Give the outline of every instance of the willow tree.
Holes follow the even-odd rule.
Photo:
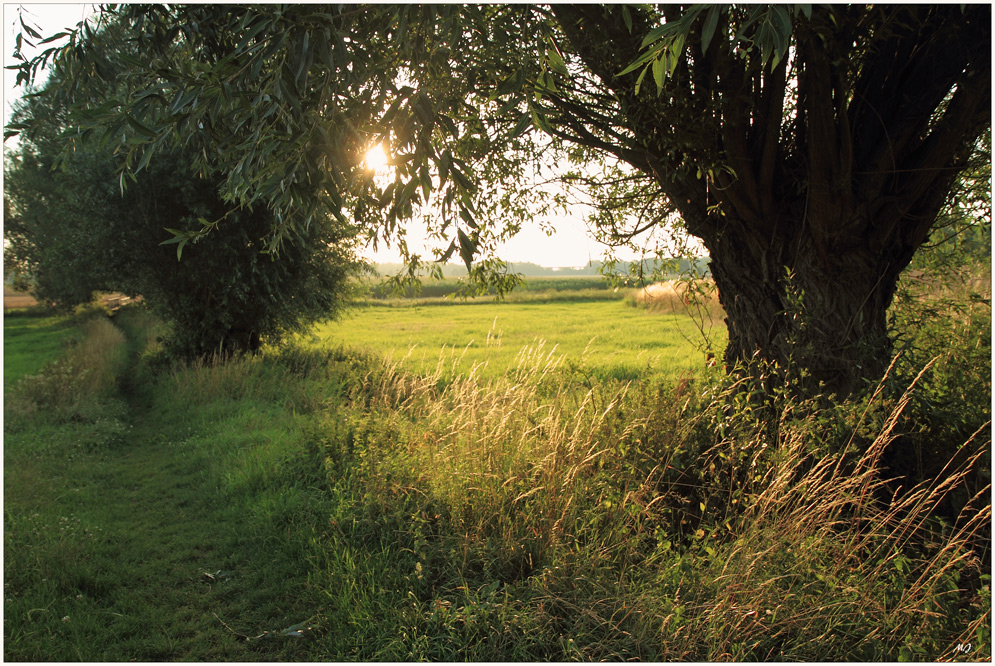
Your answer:
[[[483,254],[479,277],[486,277],[488,248],[521,225],[542,201],[533,179],[542,159],[571,163],[605,201],[592,220],[609,234],[675,223],[705,244],[728,321],[727,364],[759,358],[800,367],[820,388],[847,393],[882,370],[890,352],[885,316],[901,272],[925,241],[960,172],[967,168],[990,121],[990,6],[598,6],[267,6],[130,6],[106,11],[138,28],[144,56],[133,60],[127,96],[90,92],[95,103],[78,111],[80,132],[101,132],[127,149],[131,167],[139,169],[170,142],[196,146],[226,174],[229,197],[245,204],[264,202],[279,213],[269,241],[274,245],[324,205],[374,239],[398,239],[411,215],[430,207],[441,259],[458,251],[467,263]],[[78,74],[73,86],[98,91],[102,62],[116,55],[89,47],[85,29],[64,34],[69,43],[23,64],[21,76],[28,81],[43,58],[57,58]],[[382,140],[395,161],[390,178],[373,178],[360,164],[364,147]],[[323,197],[307,197],[305,183],[322,183]],[[609,176],[592,176],[591,163],[608,167]]]
[[[843,6],[795,11],[781,5],[769,9],[663,8],[662,16],[618,7],[556,7],[552,10],[575,58],[598,79],[596,96],[577,89],[543,96],[549,122],[564,139],[599,145],[651,177],[694,235],[706,245],[729,329],[728,361],[747,359],[757,353],[772,360],[792,360],[834,389],[851,389],[859,379],[876,375],[888,357],[886,317],[901,272],[923,244],[960,171],[968,165],[978,139],[990,121],[990,7],[919,6]],[[609,119],[621,126],[625,141],[595,128]]]

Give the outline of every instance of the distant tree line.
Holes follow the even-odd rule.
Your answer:
[[[708,275],[708,257],[699,257],[692,260],[684,258],[662,259],[646,259],[641,262],[615,262],[589,261],[584,267],[549,267],[530,262],[506,262],[507,270],[524,277],[587,276],[604,275],[608,277],[615,275],[625,278],[641,275],[648,281],[693,273],[699,275]],[[464,278],[469,275],[464,265],[450,262],[441,265],[441,277],[452,278]],[[406,264],[393,262],[378,262],[373,266],[381,276],[390,276],[406,270]],[[430,275],[427,268],[421,275]]]

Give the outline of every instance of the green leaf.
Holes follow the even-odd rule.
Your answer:
[[[151,138],[156,138],[156,133],[152,129],[141,123],[128,113],[126,116],[127,123],[134,129],[145,136]]]
[[[666,61],[665,63],[666,56],[653,62],[652,68],[654,79],[656,83],[658,91],[662,90],[664,86],[665,71]]]
[[[456,249],[456,245],[455,241],[452,241],[447,249],[437,261],[439,263],[445,263],[451,258],[454,253]]]
[[[472,228],[476,228],[477,226],[473,220],[472,214],[469,209],[465,206],[459,206],[459,214],[462,219],[466,222],[468,226]]]
[[[312,63],[312,59],[311,52],[309,48],[310,33],[305,31],[304,38],[300,45],[297,56],[299,62],[295,73],[294,80],[298,88],[303,88],[306,77]]]
[[[674,22],[669,22],[650,31],[644,38],[641,44],[641,48],[644,48],[656,41],[657,41],[673,33],[676,33],[680,26],[679,20]]]
[[[619,77],[632,72],[654,59],[659,53],[660,49],[656,49],[647,52],[641,56],[618,74]]]
[[[667,50],[670,55],[670,60],[668,68],[671,75],[675,72],[676,68],[683,56],[683,52],[685,43],[685,35],[676,35],[669,45]]]
[[[467,191],[473,192],[477,189],[469,179],[454,165],[450,168],[450,173],[458,186]]]
[[[437,122],[441,123],[450,134],[454,136],[458,134],[458,130],[454,121],[448,115],[443,113],[439,113],[436,117]]]
[[[20,22],[22,29],[28,33],[32,38],[37,39],[41,39],[41,35],[24,21],[23,16],[20,17]]]
[[[704,22],[702,29],[702,53],[707,52],[709,46],[714,36],[718,24],[719,14],[721,10],[720,6],[716,5],[710,8]]]
[[[39,43],[40,45],[50,43],[64,37],[68,36],[70,33],[63,31],[44,39]]]
[[[459,242],[459,251],[468,271],[471,269],[472,261],[477,249],[476,242],[468,236],[463,231],[458,229],[457,231]]]
[[[636,81],[635,86],[635,92],[638,96],[641,86],[642,82],[647,72],[651,68],[645,67],[640,74]]]
[[[525,132],[529,128],[532,126],[532,115],[529,113],[525,113],[519,119],[514,128],[510,137],[512,139],[516,138]]]
[[[566,76],[568,75],[568,71],[564,61],[554,41],[550,38],[549,45],[546,51],[546,55],[552,69],[558,73]]]
[[[124,63],[129,65],[133,67],[141,67],[143,68],[148,66],[148,63],[143,61],[140,59],[123,52],[121,53],[117,53],[116,56],[119,59]]]
[[[452,160],[451,153],[447,148],[437,160],[437,164],[440,180],[440,189],[447,181],[449,176]]]
[[[426,164],[422,164],[419,170],[419,176],[424,196],[424,202],[428,202],[430,193],[432,189],[432,181],[430,172]]]
[[[252,28],[246,32],[234,51],[237,53],[243,51],[249,43],[254,38],[264,29],[271,24],[266,19],[258,18]]]
[[[187,237],[188,233],[186,231],[169,228],[165,228],[165,232],[166,231],[173,234],[173,238],[166,240],[161,242],[160,245],[165,245],[178,243],[182,240]]]
[[[772,11],[777,22],[777,25],[780,29],[780,36],[785,37],[789,37],[792,32],[792,21],[789,11],[783,5],[773,5]]]
[[[382,120],[383,123],[390,123],[403,103],[413,90],[406,86],[399,91],[394,101],[383,115]]]
[[[552,128],[544,114],[537,112],[535,108],[530,109],[531,114],[531,118],[535,125],[539,127],[543,131],[551,136],[553,135]]]
[[[190,232],[167,228],[165,230],[175,235],[174,237],[160,243],[160,245],[177,244],[177,261],[181,260],[182,251],[185,245],[190,239]]]
[[[511,110],[515,109],[520,104],[522,100],[517,96],[513,96],[506,100],[502,106],[497,110],[497,115],[502,115]]]
[[[391,200],[394,194],[395,184],[391,182],[384,190],[381,196],[377,202],[377,205],[382,208],[386,206]]]
[[[134,171],[135,174],[140,173],[149,163],[153,154],[153,151],[151,147],[147,147],[143,152],[138,164]]]

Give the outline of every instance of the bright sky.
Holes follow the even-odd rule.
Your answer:
[[[581,267],[589,261],[603,259],[605,248],[590,237],[584,221],[585,210],[579,208],[569,212],[568,216],[556,217],[547,220],[557,232],[548,237],[538,224],[525,228],[514,238],[499,249],[498,256],[508,262],[530,262],[549,267]],[[9,4],[3,6],[4,25],[3,38],[4,66],[17,63],[12,56],[15,37],[20,30],[18,15],[19,6],[25,13],[25,18],[40,28],[39,32],[46,37],[76,23],[91,12],[91,4]],[[9,119],[12,101],[19,98],[23,90],[14,86],[16,72],[4,69],[4,114],[5,122]],[[381,262],[395,262],[400,260],[399,253],[382,248],[376,253],[371,249],[363,253],[368,259]],[[413,251],[420,251],[419,240],[425,237],[413,226],[409,230],[408,244]],[[25,45],[22,50],[27,57],[31,57],[33,51]],[[620,254],[620,259],[636,259],[635,255]],[[11,148],[13,141],[4,144]]]

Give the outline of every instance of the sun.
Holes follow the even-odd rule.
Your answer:
[[[369,148],[365,153],[364,162],[365,167],[369,170],[376,172],[382,171],[389,166],[389,158],[385,149],[382,143],[377,143]]]

